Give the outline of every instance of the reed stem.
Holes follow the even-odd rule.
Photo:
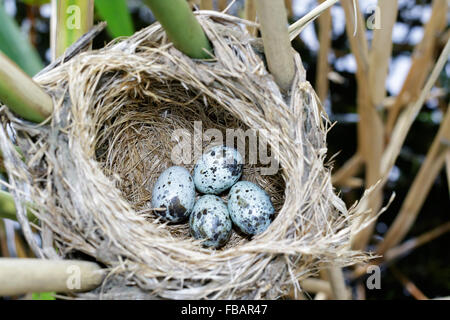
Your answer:
[[[269,70],[275,78],[275,81],[282,90],[286,91],[290,89],[295,75],[295,68],[293,50],[290,43],[287,22],[288,24],[285,4],[283,0],[257,0],[255,2],[257,15],[261,26],[261,30],[264,46],[264,50],[268,65]]]
[[[211,58],[212,47],[204,32],[196,18],[192,12],[186,0],[174,0],[170,1],[164,0],[144,0],[144,3],[149,6],[157,20],[158,20],[164,29],[170,41],[173,42],[174,46],[182,52],[192,58],[199,59],[204,59]]]
[[[39,123],[45,120],[52,113],[53,107],[53,102],[50,96],[43,91],[39,86],[12,61],[7,56],[0,52],[0,101],[8,106],[13,111],[23,118],[27,120]]]
[[[72,260],[52,260],[32,259],[0,258],[0,296],[12,296],[35,292],[56,292],[65,293],[89,291],[99,286],[105,277],[105,271],[99,267],[96,263],[84,261]]]
[[[7,192],[0,190],[0,218],[8,219],[12,220],[17,221],[16,210],[16,208],[14,200],[11,194]],[[36,217],[32,214],[30,209],[28,209],[27,212],[27,216],[30,221],[35,221]]]
[[[63,54],[67,48],[71,46],[75,42],[84,34],[92,28],[93,24],[94,4],[94,0],[52,0],[51,34],[52,61],[54,60]]]

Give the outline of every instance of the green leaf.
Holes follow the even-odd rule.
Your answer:
[[[19,27],[13,18],[8,15],[5,10],[2,1],[0,1],[0,19],[1,23],[0,32],[0,51],[3,51],[6,55],[23,69],[28,75],[32,76],[43,68],[43,64],[36,50],[29,42],[26,36],[20,31]]]
[[[107,30],[110,35],[114,38],[122,36],[131,36],[134,32],[134,28],[131,16],[127,6],[127,0],[95,0],[95,6],[97,13],[101,19],[107,21]]]
[[[32,300],[56,300],[55,296],[54,298],[55,292],[45,292],[43,293],[32,293]]]

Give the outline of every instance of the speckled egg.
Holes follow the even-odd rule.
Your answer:
[[[255,235],[261,233],[267,229],[273,219],[275,211],[269,196],[264,190],[255,184],[247,181],[240,181],[231,188],[228,198],[228,209],[233,223],[244,233],[250,235]]]
[[[231,187],[239,179],[242,174],[243,166],[243,159],[240,153],[235,149],[224,146],[217,146],[212,148],[207,152],[203,154],[201,158],[197,162],[194,168],[194,182],[198,191],[205,194],[219,194]]]
[[[182,167],[174,166],[165,170],[158,178],[153,188],[151,204],[153,209],[164,208],[166,210],[155,210],[155,213],[160,216],[163,220],[175,223],[185,220],[191,212],[195,203],[195,187],[189,171]]]
[[[204,246],[209,247],[218,248],[224,245],[230,237],[232,228],[232,224],[227,207],[221,198],[213,195],[203,195],[196,203],[189,219],[190,231],[191,235],[196,239],[205,239],[202,243]]]

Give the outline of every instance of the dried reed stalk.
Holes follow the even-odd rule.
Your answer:
[[[300,282],[300,285],[303,291],[310,293],[318,293],[322,292],[323,293],[328,297],[333,297],[333,291],[331,285],[329,281],[322,280],[315,278],[308,278]]]
[[[356,36],[352,34],[355,27],[353,4],[352,0],[343,0],[341,4],[345,12],[347,21],[346,28],[352,52],[356,58],[357,68],[356,76],[358,84],[357,102],[358,112],[360,119],[358,123],[358,152],[362,157],[366,166],[365,182],[366,188],[376,184],[380,178],[380,161],[383,150],[383,124],[380,116],[373,103],[368,76],[369,72],[369,54],[368,45],[365,32],[365,25],[359,7],[358,2],[355,1],[357,22],[356,28]],[[365,248],[373,231],[374,223],[358,234],[355,235],[352,241],[352,245],[354,249],[361,249]],[[382,204],[382,195],[381,188],[376,188],[364,205],[371,210],[373,215],[377,214]]]
[[[293,11],[293,0],[285,0],[285,5],[288,19],[292,18],[294,14]]]
[[[333,290],[333,288],[329,281],[315,278],[308,278],[300,281],[300,285],[303,291],[304,292],[316,294],[322,293],[328,298],[332,298],[337,299]],[[351,295],[351,291],[347,288],[344,290],[340,290],[343,299],[348,299]],[[336,281],[339,282],[341,281]]]
[[[426,76],[433,65],[435,49],[439,33],[445,30],[447,24],[448,0],[433,0],[431,17],[425,27],[424,31],[424,35],[421,42],[416,46],[412,55],[412,62],[410,70],[399,94],[396,99],[394,104],[389,110],[386,128],[386,135],[389,138],[395,125],[399,113],[404,106],[417,99],[426,80]]]
[[[34,292],[45,292],[54,291],[62,293],[68,293],[88,291],[93,289],[100,285],[105,275],[105,271],[99,267],[96,263],[76,260],[56,260],[26,259],[0,258],[0,296],[11,296],[24,294]]]
[[[371,88],[373,104],[377,109],[381,109],[386,96],[386,80],[388,73],[389,65],[391,57],[393,44],[392,39],[392,33],[394,25],[396,21],[398,9],[398,0],[379,0],[378,5],[380,12],[380,27],[373,30],[373,38],[369,55],[369,87]]]
[[[246,20],[254,22],[255,20],[256,22],[256,12],[255,1],[258,1],[256,0],[246,0],[245,2],[244,15]],[[247,26],[247,29],[252,36],[256,36],[257,35],[257,31],[256,27],[252,26]]]
[[[322,292],[318,292],[314,297],[314,300],[327,300],[328,298],[329,297],[325,294],[327,293]]]
[[[328,269],[327,270],[328,278],[331,286],[334,299],[339,300],[347,300],[351,299],[351,296],[350,296],[346,287],[343,272],[341,268],[330,268]]]
[[[318,19],[319,29],[319,41],[320,45],[317,64],[316,81],[316,89],[319,99],[324,103],[328,95],[329,83],[328,75],[330,70],[328,59],[331,47],[332,25],[332,19],[330,9],[322,13]],[[320,0],[321,4],[327,0]]]
[[[359,266],[356,268],[351,277],[353,280],[367,274],[367,268],[372,265],[389,265],[397,260],[402,258],[408,255],[416,249],[425,244],[430,242],[439,237],[450,231],[450,221],[437,227],[430,231],[428,231],[421,235],[410,239],[399,245],[395,247],[391,248],[384,254],[382,258],[378,259],[372,260],[370,264]]]
[[[24,258],[32,257],[32,253],[30,253],[27,247],[21,237],[20,237],[18,232],[14,231],[14,244],[17,258],[21,259]]]
[[[417,286],[407,277],[402,273],[395,267],[391,266],[393,267],[390,268],[393,274],[410,294],[416,299],[419,300],[429,300]]]
[[[223,11],[227,8],[228,4],[228,0],[218,0],[218,10],[222,12]]]
[[[363,164],[363,160],[359,153],[356,153],[348,160],[345,163],[332,177],[333,185],[337,186],[347,184],[348,180],[355,176],[359,171],[361,168]]]
[[[389,229],[381,244],[377,247],[377,253],[381,254],[385,253],[388,249],[398,244],[406,235],[414,223],[438,173],[442,170],[448,150],[448,147],[441,142],[445,140],[450,140],[450,108],[449,108],[437,134],[418,173],[411,186],[399,212]]]
[[[430,93],[432,88],[437,80],[441,71],[445,65],[450,52],[450,39],[449,39],[430,75],[418,99],[404,110],[399,117],[392,133],[392,137],[388,145],[385,150],[381,163],[381,174],[384,183],[399,154],[408,133],[416,117]]]
[[[441,236],[450,231],[450,222],[447,222],[430,231],[427,232],[417,237],[410,239],[399,245],[390,249],[384,254],[383,261],[386,262],[390,262],[407,255],[417,248]]]
[[[203,10],[212,10],[214,9],[213,2],[212,0],[201,0],[200,3],[200,9]]]

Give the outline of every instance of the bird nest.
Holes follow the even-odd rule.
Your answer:
[[[92,292],[75,295],[82,298],[253,299],[275,299],[300,290],[299,280],[329,266],[348,266],[367,259],[367,255],[350,249],[351,236],[367,224],[367,215],[353,208],[349,211],[332,188],[330,168],[325,165],[328,122],[314,91],[306,79],[300,56],[295,54],[296,76],[290,92],[286,95],[281,92],[266,69],[260,43],[248,34],[241,19],[223,14],[201,13],[198,18],[214,49],[214,59],[198,61],[183,55],[168,41],[160,25],[156,23],[128,38],[113,42],[100,50],[82,53],[34,79],[54,98],[54,113],[46,123],[36,125],[17,118],[3,107],[1,113],[0,144],[9,178],[8,187],[15,199],[20,223],[30,246],[38,257],[89,260],[99,262],[108,272],[101,286]],[[272,163],[245,161],[243,179],[255,182],[270,194],[276,210],[275,218],[266,231],[251,238],[234,231],[228,245],[218,250],[201,247],[199,241],[191,238],[187,224],[167,224],[158,219],[149,204],[152,187],[161,172],[172,165],[182,165],[191,171],[199,150],[220,142],[203,138],[213,129],[226,136],[229,129],[253,130],[258,136],[258,148],[265,144]],[[174,151],[182,139],[192,141],[192,150],[181,154]],[[39,223],[30,223],[26,214],[26,202],[31,208]],[[42,237],[36,238],[32,230],[38,230]],[[270,172],[274,160],[277,164],[275,172]],[[16,153],[15,144],[22,150],[23,154]]]

